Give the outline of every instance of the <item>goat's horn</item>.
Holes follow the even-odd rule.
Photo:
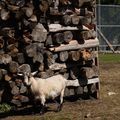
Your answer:
[[[32,72],[31,74],[33,77],[36,73],[37,74],[38,71],[34,71],[36,72]]]

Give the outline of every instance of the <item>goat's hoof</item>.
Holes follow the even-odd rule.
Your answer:
[[[62,109],[62,104],[60,104],[57,108],[56,112],[60,112]]]
[[[55,110],[55,112],[60,112],[61,110],[62,109],[59,109]]]
[[[40,110],[40,115],[44,115],[45,112],[41,111]]]
[[[40,111],[40,115],[46,114],[45,113],[46,111],[44,110],[46,109]]]
[[[56,112],[60,112],[62,109],[63,108],[59,107],[54,111]]]

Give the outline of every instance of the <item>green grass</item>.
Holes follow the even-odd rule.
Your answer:
[[[109,53],[105,54],[101,53],[99,55],[99,61],[102,62],[120,62],[120,54],[115,54]]]
[[[5,112],[7,112],[11,110],[11,106],[5,103],[1,103],[3,104],[0,104],[0,113]]]

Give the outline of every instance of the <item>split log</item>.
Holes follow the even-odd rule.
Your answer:
[[[80,17],[75,14],[76,15],[72,15],[71,18],[71,20],[73,25],[79,25],[80,21]]]
[[[67,61],[68,57],[68,52],[67,51],[63,51],[59,53],[59,57],[60,61],[64,62]]]
[[[29,102],[29,98],[26,96],[20,95],[20,99],[19,97],[20,102],[25,103]]]
[[[85,43],[83,44],[78,44],[78,42],[76,40],[70,41],[70,43],[66,45],[61,45],[58,47],[49,48],[51,52],[52,51],[57,52],[61,51],[70,50],[74,50],[86,48],[90,48],[95,47],[99,45],[99,42],[97,38],[93,39],[88,40],[90,41],[85,41]]]
[[[0,54],[0,64],[7,64],[11,62],[12,61],[12,57],[10,55],[6,54]]]
[[[96,51],[92,51],[88,49],[83,49],[85,50],[80,50],[80,55],[81,53],[82,59],[83,59],[87,61],[88,60],[92,60],[97,57],[97,55]]]
[[[15,30],[13,28],[6,26],[4,27],[0,30],[0,36],[4,36],[1,38],[5,37],[9,37],[15,40],[14,36],[15,38]],[[12,44],[14,42],[9,43]]]
[[[33,57],[36,53],[36,46],[33,44],[29,44],[31,45],[26,46],[25,51],[26,49],[26,52],[29,57]]]
[[[69,15],[64,15],[62,19],[62,24],[67,26],[71,25],[72,21],[71,16]]]
[[[84,78],[90,79],[91,78],[98,77],[98,70],[96,66],[91,66],[93,67],[82,67],[80,70],[80,74],[81,72],[80,76],[82,76]]]
[[[32,6],[28,7],[26,7],[25,10],[25,15],[30,18],[33,14],[33,11],[34,7]]]
[[[44,54],[45,62],[45,66],[48,67],[56,62],[55,61],[55,60],[53,56],[52,52],[46,50]]]
[[[60,63],[55,63],[51,65],[50,64],[49,69],[54,70],[58,70],[62,69],[67,68],[67,65],[65,63],[59,64]]]
[[[82,31],[82,33],[83,39],[88,40],[88,39],[92,39],[96,38],[96,31],[94,30],[91,30],[87,31]]]
[[[35,15],[33,15],[27,20],[30,21],[30,25],[29,25],[32,30],[33,27],[34,29],[36,25],[38,20],[37,21],[37,16]]]
[[[26,93],[27,91],[27,87],[23,85],[25,84],[22,83],[20,87],[20,94]]]
[[[70,70],[70,78],[74,80],[78,78],[79,78],[80,72],[79,68],[76,66],[74,68],[73,66]]]
[[[32,43],[31,36],[29,32],[27,32],[23,34],[23,38],[25,43],[28,44]]]
[[[73,35],[71,31],[65,31],[64,34],[64,41],[65,43],[69,43],[73,38]]]
[[[45,42],[45,41],[47,37],[47,31],[42,24],[38,23],[34,29],[33,30],[31,35],[33,39],[33,41],[41,42]]]
[[[13,95],[17,95],[20,94],[19,88],[15,85],[12,89],[11,92]]]
[[[12,80],[12,76],[10,74],[6,74],[4,77],[5,82],[6,81],[8,81]]]
[[[41,1],[39,7],[41,11],[41,12],[46,13],[49,8],[49,4],[48,1],[42,0]]]
[[[50,35],[48,35],[45,43],[45,46],[52,46],[53,45],[52,36]]]
[[[43,50],[44,44],[40,43],[31,43],[30,45],[26,46],[26,48],[25,49],[28,56],[29,57],[33,57],[39,53],[37,52],[42,52]]]
[[[75,88],[75,95],[81,95],[85,92],[84,91],[83,87],[79,86]]]
[[[13,56],[17,53],[19,52],[19,51],[16,44],[18,43],[14,44],[16,43],[12,44],[11,44],[7,46],[7,48],[9,55]]]
[[[10,16],[10,12],[6,9],[2,9],[0,13],[0,16],[3,21],[4,21],[8,20]]]
[[[41,72],[37,74],[38,76],[39,77],[45,79],[49,77],[46,72],[42,71],[44,72]]]
[[[70,51],[69,54],[69,59],[73,61],[78,61],[80,58],[80,52],[78,51]]]
[[[33,63],[37,62],[42,63],[43,63],[44,58],[42,53],[38,52],[34,55],[33,59]]]
[[[63,69],[68,68],[68,69],[75,66],[81,66],[85,65],[84,61],[79,62],[81,61],[77,62],[73,62],[65,63],[55,63],[49,66],[49,69],[54,70],[59,70]]]
[[[43,72],[45,68],[44,62],[40,64],[38,70],[39,68],[39,71]]]
[[[65,90],[64,97],[68,98],[68,100],[72,98],[74,98],[75,94],[75,90],[74,92],[75,87],[66,87]],[[69,97],[70,97],[70,98],[69,99]]]
[[[21,64],[25,63],[25,58],[23,53],[18,53],[16,57],[16,61],[19,61],[17,62]]]
[[[13,61],[11,63],[10,61],[9,68],[10,72],[13,73],[17,73],[17,70],[19,66],[17,62]]]
[[[17,100],[13,99],[12,98],[11,103],[17,106],[18,107],[22,106],[22,104],[20,100]]]
[[[55,33],[53,37],[53,43],[56,44],[60,45],[61,44],[64,42],[64,34],[62,33]]]
[[[90,16],[84,16],[86,17],[82,16],[84,17],[80,17],[80,20],[81,24],[86,25],[87,24],[88,25],[92,23],[92,17]]]
[[[14,95],[13,98],[12,102],[13,100],[15,102],[16,100],[16,105],[18,106],[22,106],[18,104],[20,102],[25,103],[28,102],[29,102],[29,98],[27,96],[21,95]],[[19,102],[18,102],[18,101],[19,101]]]

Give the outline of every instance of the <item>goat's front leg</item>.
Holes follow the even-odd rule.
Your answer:
[[[40,115],[41,115],[45,113],[45,105],[46,99],[45,101],[45,96],[41,96],[40,98],[42,107],[41,106]]]

